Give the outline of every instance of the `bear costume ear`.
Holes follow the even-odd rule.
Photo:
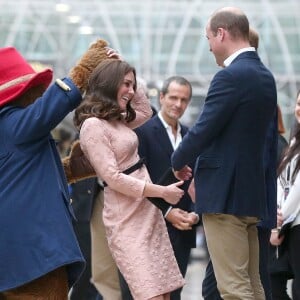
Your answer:
[[[96,42],[92,43],[87,51],[83,55],[76,65],[71,69],[69,75],[73,82],[78,87],[82,94],[86,91],[88,81],[90,76],[92,72],[97,66],[100,63],[104,60],[109,58],[107,54],[107,50],[108,44],[105,40],[99,38]]]
[[[13,101],[21,96],[31,88],[38,86],[42,86],[46,89],[52,81],[53,73],[51,69],[46,69],[40,72],[36,72],[20,53],[13,47],[6,47],[0,49],[0,107],[5,105]]]

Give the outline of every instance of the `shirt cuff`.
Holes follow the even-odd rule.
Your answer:
[[[169,213],[172,209],[174,207],[170,206],[164,215],[164,218],[166,218]]]

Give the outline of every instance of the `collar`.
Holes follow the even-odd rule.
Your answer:
[[[162,116],[162,114],[160,110],[158,113],[158,117],[161,121],[162,123],[166,130],[169,126],[165,121]]]
[[[165,129],[171,128],[171,127],[163,118],[161,111],[158,112],[158,117],[161,121]],[[180,132],[181,131],[181,127],[179,121],[177,124],[177,132]]]
[[[224,66],[227,67],[231,64],[234,59],[242,53],[250,51],[256,51],[254,47],[248,47],[240,49],[232,54],[225,60],[224,61]]]

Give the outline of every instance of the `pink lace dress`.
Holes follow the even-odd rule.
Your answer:
[[[89,118],[83,123],[80,133],[80,142],[83,151],[93,166],[98,176],[108,184],[104,191],[104,201],[103,220],[106,230],[109,247],[118,267],[125,278],[128,284],[134,299],[145,300],[174,290],[184,285],[184,280],[179,269],[172,249],[164,219],[159,209],[142,196],[146,181],[150,182],[149,174],[145,166],[126,176],[122,171],[135,164],[139,160],[138,151],[138,138],[132,129],[142,124],[151,116],[152,112],[148,101],[145,97],[141,97],[134,103],[137,114],[137,118],[129,124],[122,121],[109,122],[95,118]]]

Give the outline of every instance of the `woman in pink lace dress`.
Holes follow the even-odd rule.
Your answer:
[[[152,113],[149,101],[140,89],[136,90],[136,78],[135,69],[122,60],[108,60],[101,63],[92,74],[84,101],[75,111],[74,123],[80,130],[80,143],[83,151],[98,175],[105,182],[103,219],[110,249],[119,269],[127,281],[134,299],[147,300],[145,299],[165,300],[170,299],[169,293],[174,290],[184,285],[184,280],[178,268],[170,242],[164,219],[160,211],[144,197],[160,197],[172,204],[177,203],[183,194],[182,190],[178,187],[182,182],[164,186],[156,185],[151,182],[147,169],[143,164],[136,164],[140,159],[137,152],[138,144],[137,136],[132,129],[142,124],[151,117]]]

